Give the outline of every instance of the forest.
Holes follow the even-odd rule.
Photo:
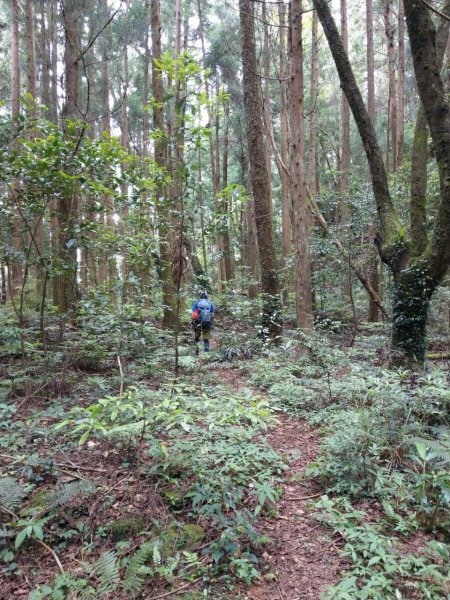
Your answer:
[[[333,600],[450,600],[450,0],[0,0],[0,600]]]

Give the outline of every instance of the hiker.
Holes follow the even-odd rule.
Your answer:
[[[200,299],[195,302],[192,308],[191,325],[194,330],[195,336],[195,354],[199,356],[199,348],[198,343],[202,335],[203,338],[205,352],[209,352],[209,344],[212,320],[212,316],[216,311],[216,310],[213,304],[208,298],[207,292],[203,291],[200,295]]]

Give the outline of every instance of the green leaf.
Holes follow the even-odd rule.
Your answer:
[[[16,550],[22,545],[25,540],[30,534],[32,530],[29,532],[30,527],[27,527],[17,534],[15,541],[15,548]]]
[[[88,438],[90,434],[91,430],[87,430],[80,438],[79,443],[80,446],[84,444]]]
[[[417,452],[418,455],[421,460],[425,461],[427,457],[427,448],[425,444],[421,441],[415,441],[415,445]]]
[[[33,525],[33,531],[37,539],[42,540],[44,536],[44,533],[42,527],[37,523]]]

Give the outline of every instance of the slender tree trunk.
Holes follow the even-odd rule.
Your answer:
[[[104,34],[102,47],[101,80],[101,102],[102,110],[101,125],[102,131],[110,140],[111,134],[110,94],[109,49],[109,37]],[[114,254],[113,242],[109,241],[106,245],[105,251],[99,259],[99,282],[112,284],[117,274],[116,261]],[[104,203],[103,222],[104,230],[109,240],[113,240],[115,233],[114,208],[113,197],[108,194],[104,196]],[[105,21],[109,16],[108,0],[103,0],[103,13]]]
[[[255,215],[255,208],[253,192],[251,180],[251,175],[249,172],[248,192],[249,198],[247,203],[245,216],[247,233],[246,256],[246,265],[248,269],[248,273],[252,281],[252,282],[249,286],[248,293],[250,299],[255,299],[257,296],[257,286],[253,283],[257,278],[257,256],[258,252]]]
[[[198,149],[198,192],[199,196],[200,216],[201,237],[202,247],[203,269],[206,276],[208,269],[208,264],[206,244],[205,220],[204,217],[204,199],[203,180],[202,157],[202,150],[201,145]]]
[[[263,112],[261,102],[256,52],[254,22],[254,9],[252,0],[240,0],[239,6],[241,29],[241,45],[243,68],[243,83],[249,157],[254,201],[259,254],[259,260],[261,268],[261,284],[263,296],[263,327],[268,333],[271,338],[279,339],[281,335],[281,314],[272,219],[270,208],[270,185],[264,151],[263,138]]]
[[[223,198],[223,208],[226,222],[222,238],[223,238],[224,256],[225,275],[227,283],[234,278],[234,256],[230,231],[232,222],[229,216],[230,204],[228,195],[225,191]],[[223,188],[226,189],[228,185],[228,156],[229,134],[229,105],[227,105],[225,111],[224,135],[223,140],[223,151],[222,160],[223,164],[222,175]]]
[[[60,198],[58,206],[58,236],[59,262],[63,272],[58,274],[54,279],[54,304],[64,313],[75,307],[77,300],[77,262],[76,245],[72,241],[77,239],[76,227],[78,220],[78,191],[75,184],[68,184],[65,194]],[[64,120],[75,120],[79,118],[80,76],[80,18],[82,6],[77,0],[66,0],[64,4],[64,22],[65,44],[64,60],[65,68],[65,102],[62,115]]]
[[[318,184],[316,166],[316,118],[317,110],[318,88],[318,21],[317,12],[313,10],[312,32],[311,51],[311,96],[310,119],[309,152],[309,189],[314,198],[318,191]]]
[[[346,224],[349,219],[347,203],[348,199],[350,167],[350,112],[349,105],[344,92],[342,92],[341,105],[341,163],[340,186],[341,197],[340,204],[340,222]],[[349,42],[348,37],[347,4],[347,0],[341,0],[340,4],[341,8],[341,33],[344,46],[347,55]]]
[[[290,95],[291,109],[290,113],[291,149],[291,194],[294,212],[294,224],[296,255],[296,277],[295,284],[296,290],[297,324],[302,330],[307,331],[313,329],[313,311],[311,273],[311,265],[309,245],[309,214],[305,165],[305,143],[303,109],[304,111],[302,24],[302,0],[293,0],[291,7],[291,65],[292,71]]]
[[[269,28],[266,4],[262,3],[262,17],[264,30],[263,45],[263,66],[264,80],[263,84],[264,94],[264,118],[266,123],[266,127],[271,129],[270,91],[270,47]],[[272,159],[271,145],[267,135],[266,134],[265,143],[265,148],[267,169],[270,182],[272,179]],[[272,190],[270,186],[270,205],[272,211],[273,209]]]
[[[286,31],[287,31],[286,16],[286,6],[281,2],[278,6],[280,33],[280,54],[279,56],[280,64],[280,153],[281,159],[284,165],[288,165],[288,121],[287,98],[288,89],[287,72]],[[281,189],[281,218],[282,238],[281,242],[282,256],[282,263],[284,272],[283,281],[283,302],[286,306],[288,302],[289,274],[287,268],[287,263],[291,253],[292,243],[292,231],[291,210],[290,187],[289,175],[283,168],[280,171]]]
[[[33,98],[33,107],[31,110],[31,118],[37,118],[37,107],[38,98],[37,89],[35,35],[35,11],[34,0],[27,0],[26,5],[26,37],[27,91]],[[36,279],[36,291],[39,298],[42,292],[43,270],[43,266],[41,260],[44,248],[44,237],[43,214],[38,214],[33,217],[31,226],[33,231],[32,238],[29,242],[32,246],[31,255],[35,262],[34,272]],[[43,61],[45,61],[45,52]]]
[[[129,152],[128,110],[129,74],[128,43],[125,42],[123,54],[123,101],[120,116],[121,144],[124,149]],[[129,226],[129,208],[128,203],[126,200],[122,209],[121,222],[121,236],[126,239],[130,235]],[[122,257],[121,274],[122,281],[125,282],[130,267],[129,262],[129,257],[126,245],[121,250]],[[121,185],[121,192],[124,199],[128,199],[128,185],[126,181]],[[123,163],[121,168],[123,176],[127,169],[127,164]],[[126,9],[129,10],[129,0],[126,0]],[[148,65],[148,69],[150,69],[150,59]]]
[[[50,54],[51,76],[51,88],[50,92],[51,102],[51,108],[49,115],[50,120],[57,124],[58,116],[58,49],[57,26],[57,0],[51,0],[50,23]]]
[[[398,167],[402,166],[404,158],[404,134],[405,112],[405,56],[404,25],[404,11],[403,0],[399,0],[398,19],[398,130],[397,153],[397,159]]]
[[[11,43],[11,114],[13,125],[13,133],[11,147],[14,152],[18,152],[19,144],[17,137],[20,111],[20,77],[19,54],[19,7],[18,0],[12,0]],[[23,250],[22,229],[22,225],[21,220],[14,208],[14,215],[12,219],[11,230],[11,237],[12,247],[15,254],[9,261],[8,266],[9,276],[9,294],[11,298],[15,297],[22,281],[22,266],[19,258]],[[14,181],[12,188],[13,202],[15,203],[19,201],[17,189],[19,188],[19,181]]]
[[[40,43],[41,65],[41,101],[48,110],[46,114],[46,117],[51,108],[50,89],[50,77],[49,73],[50,61],[49,45],[48,40],[48,32],[46,23],[47,13],[47,8],[45,0],[40,0]]]
[[[35,19],[34,0],[26,0],[26,35],[25,37],[26,41],[27,83],[27,91],[31,94],[35,101],[37,101],[36,70],[35,36]],[[32,115],[36,117],[36,110],[32,109]]]
[[[176,311],[177,302],[176,293],[171,274],[172,256],[170,238],[170,225],[167,207],[163,200],[158,206],[158,223],[160,266],[160,275],[162,287],[163,314],[163,325],[174,328],[177,324]],[[159,0],[151,0],[151,27],[152,49],[152,90],[155,101],[153,108],[153,129],[162,133],[166,132],[163,109],[164,97],[162,74],[156,63],[161,57],[161,35],[160,4]],[[162,169],[167,169],[167,143],[165,137],[161,135],[161,139],[155,140],[154,151],[154,158],[157,165]],[[166,191],[161,187],[157,192],[158,197],[163,197]]]
[[[374,31],[373,8],[373,0],[366,0],[367,53],[367,106],[368,114],[374,128],[375,126],[375,91],[374,68]],[[381,268],[379,256],[374,245],[372,245],[369,251],[369,280],[372,287],[379,295],[380,292],[380,270]],[[380,315],[379,307],[372,297],[369,297],[368,322],[378,322]]]
[[[385,6],[383,14],[387,49],[388,63],[388,77],[389,81],[388,96],[388,134],[390,134],[390,141],[388,137],[386,156],[386,167],[389,169],[391,150],[392,152],[392,170],[396,173],[398,166],[398,128],[397,105],[397,89],[395,69],[395,46],[394,42],[395,30],[392,20],[392,10],[393,0],[385,0]]]

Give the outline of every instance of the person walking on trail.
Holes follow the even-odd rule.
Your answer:
[[[199,345],[200,337],[203,337],[204,347],[204,352],[209,352],[210,347],[209,344],[211,329],[212,317],[216,310],[212,302],[208,299],[208,295],[205,291],[200,294],[200,298],[194,304],[192,308],[191,323],[195,336],[195,354],[199,356]]]

